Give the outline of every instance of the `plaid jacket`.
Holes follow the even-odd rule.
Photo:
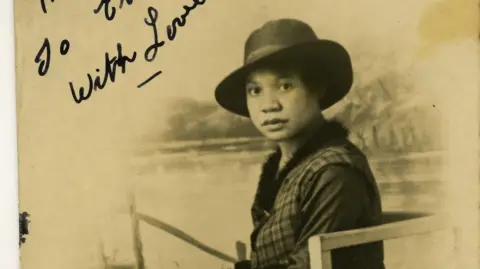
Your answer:
[[[274,153],[265,164],[252,208],[254,227],[251,237],[251,267],[261,269],[268,268],[309,268],[308,245],[308,238],[317,234],[377,225],[381,223],[381,205],[379,193],[365,156],[352,144],[342,136],[342,130],[330,123],[326,127],[322,127],[322,133],[300,150],[276,178],[279,157],[279,152]],[[376,268],[383,269],[383,243],[373,243],[373,244],[343,249],[332,252],[333,268]]]

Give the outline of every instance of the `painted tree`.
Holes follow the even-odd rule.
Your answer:
[[[368,84],[353,89],[343,102],[342,108],[334,115],[346,124],[351,131],[351,138],[355,143],[368,152],[405,152],[433,150],[439,148],[439,125],[440,119],[434,108],[426,104],[416,90],[412,82],[396,73],[388,73]]]

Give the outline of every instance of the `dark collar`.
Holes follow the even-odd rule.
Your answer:
[[[300,149],[296,152],[277,177],[277,173],[279,162],[281,157],[281,153],[279,148],[272,154],[268,158],[266,162],[264,163],[259,183],[259,205],[264,209],[268,211],[270,210],[281,183],[287,174],[303,160],[311,154],[317,151],[327,143],[333,139],[346,138],[349,132],[345,126],[338,121],[334,120],[325,122],[314,131],[312,135]]]

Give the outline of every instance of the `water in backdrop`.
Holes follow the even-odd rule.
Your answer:
[[[251,228],[250,207],[256,187],[262,163],[267,153],[263,151],[227,151],[205,152],[192,151],[173,154],[154,153],[136,157],[131,176],[135,178],[131,188],[135,195],[138,211],[173,225],[212,247],[229,254],[235,258],[235,241],[240,240],[248,244]],[[424,153],[404,157],[372,158],[371,165],[378,182],[382,197],[384,211],[414,211],[433,212],[440,208],[444,191],[441,184],[442,158],[438,153]],[[145,223],[140,223],[140,230],[146,268],[232,268],[231,264],[221,261],[170,235]],[[428,259],[428,255],[438,255],[438,251],[447,251],[440,257],[447,257],[450,253],[445,248],[437,249],[433,246],[449,244],[444,237],[440,236],[419,236],[406,240],[394,240],[385,244],[387,264],[391,264],[391,269],[411,268],[412,261],[416,268],[441,268],[442,259]],[[126,201],[124,208],[112,213],[108,230],[102,233],[105,254],[111,262],[123,264],[133,264],[135,260],[133,251],[131,224]]]

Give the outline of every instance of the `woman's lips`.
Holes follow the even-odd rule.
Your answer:
[[[267,130],[272,132],[281,130],[282,129],[283,129],[288,120],[284,119],[269,119],[271,120],[267,120],[261,124],[263,125],[261,126],[265,126]]]
[[[262,125],[262,126],[273,125],[281,123],[285,123],[289,121],[285,119],[281,119],[275,118],[274,119],[270,119],[263,122]]]

